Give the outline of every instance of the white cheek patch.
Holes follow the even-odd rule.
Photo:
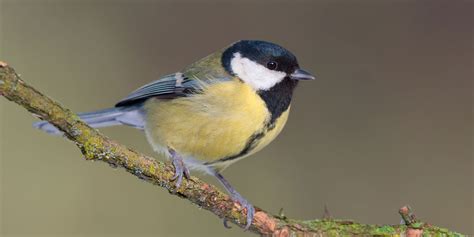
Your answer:
[[[247,58],[243,58],[240,53],[235,53],[231,61],[231,67],[233,72],[241,79],[248,84],[255,90],[268,90],[276,84],[282,81],[285,77],[287,73],[277,71],[273,71]]]

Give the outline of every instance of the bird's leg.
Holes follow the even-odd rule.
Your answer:
[[[255,211],[254,206],[250,203],[237,192],[230,184],[219,172],[215,171],[214,172],[214,176],[218,179],[228,192],[233,200],[241,204],[242,209],[247,209],[247,216],[245,230],[249,228],[252,223]],[[224,224],[227,228],[227,224],[225,219]]]
[[[176,190],[179,189],[180,185],[181,185],[183,176],[188,179],[190,178],[190,173],[187,167],[186,167],[182,157],[175,151],[173,149],[169,149],[170,155],[171,153],[172,163],[175,169],[175,173],[172,179],[177,181],[176,182]]]

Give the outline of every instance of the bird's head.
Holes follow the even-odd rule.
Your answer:
[[[291,52],[280,46],[269,42],[253,40],[242,40],[233,44],[224,51],[222,57],[222,63],[227,72],[239,78],[245,83],[249,84],[255,91],[265,91],[270,89],[284,80],[294,80],[295,82],[299,80],[312,80],[316,78],[304,70],[300,69],[296,58]]]

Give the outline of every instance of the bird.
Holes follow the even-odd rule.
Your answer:
[[[255,207],[241,195],[233,187],[221,174],[228,166],[255,153],[270,143],[280,133],[288,119],[293,93],[299,81],[314,80],[315,76],[300,68],[296,57],[288,50],[277,44],[260,40],[240,40],[191,64],[178,72],[164,76],[137,89],[121,100],[112,108],[77,115],[91,127],[98,128],[121,125],[131,126],[143,131],[153,150],[170,160],[175,170],[173,178],[176,190],[180,187],[182,180],[190,177],[190,170],[201,171],[217,178],[230,195],[233,201],[238,202],[241,208],[247,210],[245,230],[250,227],[255,213]],[[34,123],[34,127],[52,134],[62,134],[59,130],[46,121]]]

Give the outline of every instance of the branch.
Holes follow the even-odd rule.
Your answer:
[[[115,167],[120,167],[139,178],[168,190],[171,194],[186,199],[204,209],[241,227],[245,226],[246,213],[240,209],[239,204],[232,201],[229,196],[221,192],[215,187],[195,177],[183,181],[180,188],[175,191],[172,179],[174,172],[173,166],[158,161],[117,143],[103,135],[80,120],[78,116],[24,82],[20,78],[13,68],[0,61],[0,92],[5,98],[18,104],[42,120],[46,120],[64,132],[65,136],[76,144],[83,154],[86,160],[99,160],[107,163]],[[414,236],[424,234],[446,236],[463,236],[451,231],[414,220],[408,208],[399,211],[406,223],[401,225],[386,225],[382,226],[361,224],[350,221],[329,219],[317,220],[291,220],[282,215],[276,216],[256,207],[256,211],[250,231],[265,236],[336,236],[400,235]]]

